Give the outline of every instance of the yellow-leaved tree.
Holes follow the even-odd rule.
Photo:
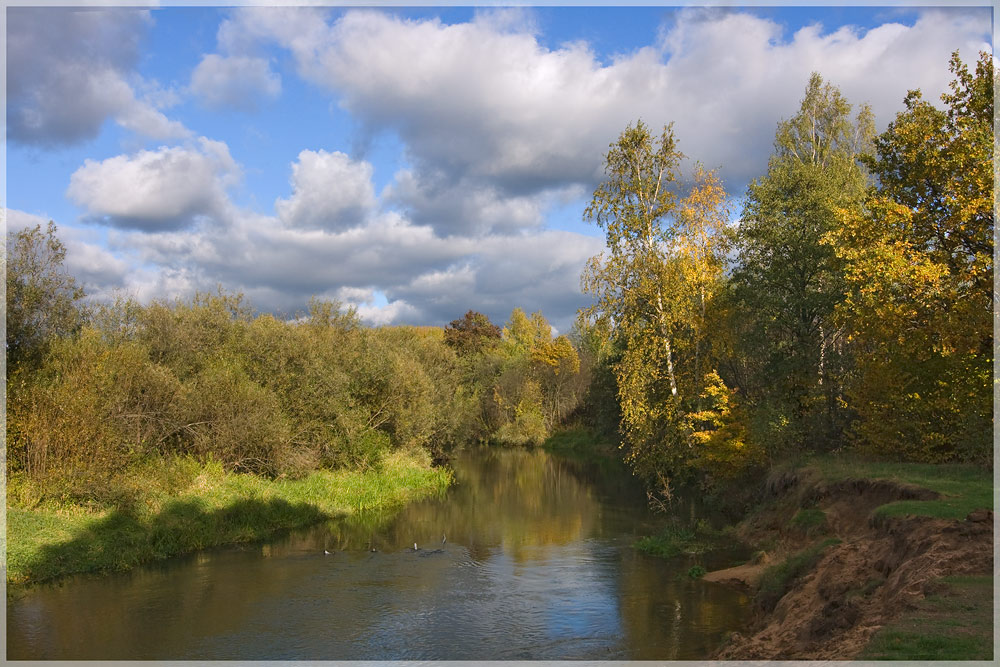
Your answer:
[[[683,156],[677,149],[672,127],[666,126],[658,138],[641,121],[629,126],[608,149],[605,168],[606,179],[596,190],[584,216],[606,231],[607,250],[589,261],[582,278],[583,290],[595,296],[595,303],[584,312],[585,316],[608,326],[623,352],[614,367],[628,459],[638,474],[668,497],[670,480],[685,471],[699,455],[686,415],[698,410],[708,369],[708,308],[722,278],[725,230],[728,221],[727,196],[716,174],[698,166],[693,186],[685,199],[679,196],[678,167]]]
[[[951,58],[952,91],[941,96],[947,108],[937,109],[914,90],[905,97],[905,108],[876,141],[876,152],[866,163],[879,182],[867,198],[863,211],[841,211],[840,224],[825,239],[845,262],[846,298],[837,313],[847,327],[855,350],[856,369],[847,386],[847,400],[857,415],[852,434],[860,445],[877,453],[923,461],[991,460],[993,339],[992,335],[994,223],[993,108],[994,71],[991,55],[982,53],[973,74],[955,53]]]

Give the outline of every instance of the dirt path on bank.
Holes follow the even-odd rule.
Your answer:
[[[855,659],[879,628],[914,607],[943,576],[993,573],[993,512],[984,509],[972,513],[963,521],[916,517],[880,519],[871,515],[872,509],[891,500],[936,497],[931,491],[886,482],[850,482],[799,489],[797,495],[827,513],[826,537],[838,537],[842,543],[828,546],[813,569],[796,581],[770,612],[760,609],[746,635],[736,634],[714,657],[720,660],[822,659]],[[777,535],[776,547],[758,563],[707,573],[704,579],[756,591],[763,570],[815,540],[785,528],[797,502],[765,512],[740,526],[743,538],[754,544]]]

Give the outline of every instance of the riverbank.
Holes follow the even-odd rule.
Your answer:
[[[743,633],[734,633],[714,657],[721,660],[824,659],[859,659],[888,657],[913,660],[946,659],[982,660],[992,658],[993,525],[992,472],[975,466],[859,463],[829,457],[816,459],[801,467],[773,471],[767,481],[764,502],[735,528],[735,536],[756,548],[752,561],[704,575],[706,581],[735,586],[754,594],[755,618]]]
[[[203,465],[188,458],[150,461],[135,471],[132,488],[113,506],[97,507],[64,502],[32,502],[31,489],[16,483],[8,488],[7,527],[7,583],[17,585],[39,583],[70,574],[126,570],[139,564],[211,547],[267,539],[281,532],[364,511],[386,510],[444,491],[453,482],[450,470],[431,467],[429,455],[421,449],[390,453],[377,465],[363,471],[317,471],[300,480],[271,480],[255,475],[226,472],[219,463]]]

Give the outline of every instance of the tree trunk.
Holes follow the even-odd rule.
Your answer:
[[[662,332],[667,361],[668,375],[671,388],[671,393],[675,398],[678,394],[678,390],[674,370],[672,358],[672,351],[666,325],[660,292],[657,289],[657,303],[658,315]]]

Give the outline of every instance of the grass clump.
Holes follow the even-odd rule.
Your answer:
[[[721,536],[722,532],[714,530],[704,521],[698,521],[693,528],[681,526],[676,524],[668,524],[659,535],[642,537],[634,544],[635,548],[644,553],[664,558],[672,558],[683,554],[692,555],[698,555],[708,552],[715,546],[714,541]]]
[[[858,659],[927,660],[991,660],[993,656],[993,579],[991,575],[946,577],[939,581],[938,591],[918,603],[915,609],[877,631]]]
[[[993,476],[990,470],[980,466],[964,464],[935,464],[868,462],[829,456],[815,458],[809,463],[828,481],[855,479],[888,480],[900,484],[911,485],[937,492],[942,496],[934,500],[904,500],[888,503],[876,509],[876,514],[884,516],[896,516],[911,515],[950,519],[963,519],[973,510],[993,507]]]
[[[789,557],[781,563],[768,568],[763,572],[759,584],[759,589],[754,599],[756,605],[765,611],[772,611],[778,602],[787,592],[795,581],[806,574],[814,568],[827,548],[841,542],[836,538],[828,538],[809,547]]]
[[[826,527],[826,514],[821,510],[814,508],[808,509],[800,509],[789,522],[789,527],[810,537],[823,532]]]
[[[430,466],[429,456],[424,450],[393,451],[377,466],[364,471],[335,471],[319,470],[300,480],[270,480],[256,475],[228,472],[217,461],[192,469],[189,459],[163,460],[156,475],[154,465],[145,470],[146,479],[136,478],[136,487],[146,486],[145,494],[114,507],[95,508],[47,500],[33,508],[9,507],[7,516],[8,558],[8,583],[36,583],[72,573],[124,570],[145,562],[219,545],[266,539],[282,531],[306,526],[329,518],[395,507],[416,499],[443,492],[453,480],[450,471]],[[168,479],[189,479],[184,489],[175,494]]]

